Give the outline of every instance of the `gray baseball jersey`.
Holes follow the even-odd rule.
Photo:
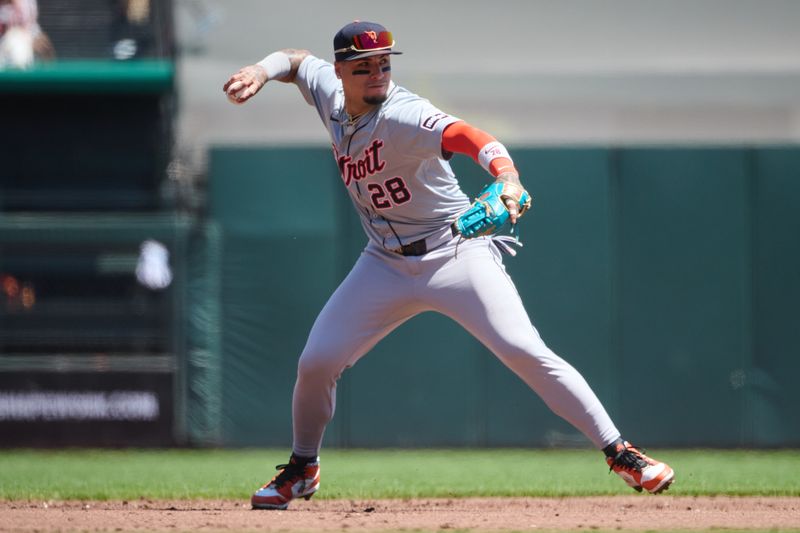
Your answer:
[[[470,206],[470,200],[462,191],[442,150],[442,133],[446,127],[459,119],[442,112],[426,100],[391,82],[385,103],[351,124],[344,108],[344,96],[340,80],[336,77],[333,64],[309,55],[300,66],[295,81],[308,103],[315,106],[330,135],[342,179],[360,215],[362,224],[370,240],[386,249],[392,250],[442,231]]]

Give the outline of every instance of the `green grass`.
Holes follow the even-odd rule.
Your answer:
[[[599,452],[586,450],[547,451],[533,450],[330,450],[322,455],[322,489],[317,498],[391,498],[491,496],[552,496],[634,494],[616,475],[610,474]],[[273,465],[287,461],[287,450],[73,450],[59,451],[5,450],[0,453],[0,498],[8,500],[119,499],[156,498],[197,499],[205,498],[248,499],[252,491],[273,476]],[[670,463],[676,471],[677,480],[667,495],[739,495],[800,496],[800,450],[766,451],[659,450],[655,456]]]

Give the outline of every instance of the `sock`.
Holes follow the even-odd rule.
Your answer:
[[[624,440],[620,437],[611,444],[607,446],[602,450],[606,457],[611,457],[611,458],[615,457],[618,451],[618,446],[624,444]]]
[[[318,456],[308,457],[302,457],[292,453],[290,461],[295,464],[304,466],[310,463],[318,462]]]

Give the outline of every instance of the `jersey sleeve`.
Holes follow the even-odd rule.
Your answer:
[[[335,97],[341,86],[340,80],[336,76],[333,65],[328,62],[312,56],[307,56],[299,66],[295,81],[303,96],[310,105],[315,106],[321,118],[326,121],[331,114]]]
[[[390,138],[396,150],[407,156],[419,159],[428,159],[434,157],[449,159],[452,155],[443,151],[442,144],[443,131],[448,125],[461,120],[442,111],[423,98],[416,97],[398,103]]]

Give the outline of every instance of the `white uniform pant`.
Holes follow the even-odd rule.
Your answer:
[[[543,399],[550,409],[573,425],[599,448],[603,448],[621,436],[604,408],[584,379],[576,370],[547,347],[532,324],[517,292],[502,263],[500,253],[487,237],[460,242],[456,251],[456,240],[419,257],[405,257],[369,244],[347,276],[328,301],[314,323],[298,364],[298,374],[293,397],[294,453],[301,456],[315,456],[319,454],[324,431],[335,411],[336,383],[343,370],[353,365],[379,341],[408,319],[422,312],[435,311],[450,317],[472,334]]]

